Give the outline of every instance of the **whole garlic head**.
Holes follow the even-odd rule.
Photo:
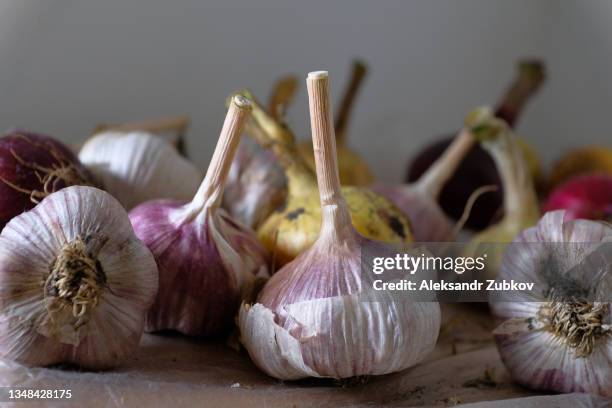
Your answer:
[[[0,355],[27,365],[45,366],[60,363],[71,363],[85,368],[102,369],[118,365],[137,348],[143,330],[145,313],[152,303],[158,287],[157,268],[152,253],[135,237],[126,212],[116,199],[103,191],[90,187],[69,187],[50,195],[32,210],[15,218],[5,227],[0,236]]]
[[[612,305],[609,300],[612,289],[612,272],[610,260],[612,241],[612,226],[603,223],[586,220],[564,221],[565,211],[553,211],[545,214],[536,226],[523,231],[508,249],[503,259],[499,279],[536,283],[537,291],[516,294],[509,291],[501,292],[490,304],[492,312],[502,323],[494,332],[500,354],[513,379],[529,388],[567,393],[584,392],[612,397]],[[588,257],[600,258],[597,264],[589,263]]]
[[[172,199],[186,201],[193,197],[198,188],[202,178],[202,172],[189,161],[180,155],[176,149],[159,137],[149,133],[137,131],[127,133],[110,131],[97,134],[86,142],[79,153],[79,159],[103,185],[104,189],[120,201],[128,210],[143,202],[154,199]]]
[[[214,153],[206,175],[200,187],[191,200],[187,203],[169,200],[154,200],[138,206],[130,212],[130,219],[137,235],[151,250],[159,266],[160,288],[154,304],[146,316],[146,331],[174,330],[187,335],[198,336],[219,336],[227,333],[234,323],[234,317],[242,299],[250,296],[258,277],[265,279],[268,274],[266,252],[256,238],[254,232],[231,218],[220,206],[226,179],[242,130],[244,122],[250,111],[250,102],[245,98],[237,96],[232,100]]]
[[[404,369],[417,363],[434,348],[440,325],[440,310],[437,302],[415,302],[407,296],[394,297],[388,290],[372,295],[374,290],[367,282],[372,273],[362,271],[362,251],[367,250],[378,254],[389,250],[386,244],[370,240],[360,235],[352,225],[350,212],[341,190],[336,159],[335,139],[331,125],[328,78],[326,71],[309,74],[308,81],[313,139],[322,217],[320,235],[313,245],[273,275],[261,291],[256,304],[242,306],[239,315],[241,340],[256,365],[269,375],[279,379],[290,380],[308,377],[346,378],[355,376],[385,374]]]

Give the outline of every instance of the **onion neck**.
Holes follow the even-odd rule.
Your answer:
[[[312,135],[317,177],[322,214],[321,238],[334,238],[340,241],[347,238],[352,228],[349,210],[341,191],[336,148],[336,142],[332,120],[328,73],[324,71],[310,72],[307,81]]]
[[[441,191],[444,186],[453,175],[466,155],[470,150],[474,143],[474,139],[471,134],[467,129],[463,129],[444,152],[427,170],[414,185],[420,192],[437,201]]]
[[[514,127],[515,124],[531,96],[535,94],[545,80],[544,66],[542,62],[537,60],[524,60],[519,63],[517,77],[507,90],[500,104],[496,109],[495,116],[505,121],[510,127]]]

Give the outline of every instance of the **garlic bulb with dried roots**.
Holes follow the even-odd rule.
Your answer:
[[[224,191],[222,207],[233,217],[247,226],[256,229],[276,209],[285,201],[287,193],[287,181],[282,167],[273,152],[260,146],[251,138],[242,138],[233,160]],[[269,114],[275,119],[281,119],[288,105],[292,101],[297,85],[295,76],[288,76],[280,79],[274,85],[269,104]]]
[[[197,189],[202,177],[200,170],[193,164],[181,156],[173,146],[151,133],[136,131],[126,133],[110,131],[97,134],[86,142],[79,154],[79,158],[102,184],[105,190],[117,198],[128,210],[143,202],[154,199],[165,199],[189,200]]]
[[[0,138],[0,231],[14,217],[32,208],[43,199],[52,193],[68,186],[77,185],[88,185],[93,186],[95,182],[92,176],[69,148],[57,140],[51,137],[22,130],[15,129]]]
[[[340,180],[342,185],[353,186],[369,186],[374,180],[374,176],[370,168],[364,159],[358,154],[349,148],[347,141],[348,137],[347,133],[350,116],[353,110],[357,94],[367,74],[367,66],[362,60],[354,60],[352,64],[352,69],[351,76],[346,88],[335,123],[336,140]],[[299,145],[299,151],[308,166],[314,171],[316,170],[312,143],[309,139]]]
[[[263,146],[268,147],[274,152],[285,171],[288,191],[286,201],[261,224],[257,230],[257,235],[261,241],[272,254],[275,265],[284,265],[313,244],[319,235],[321,224],[321,211],[316,176],[305,163],[302,157],[298,154],[294,136],[289,128],[270,117],[260,106],[248,92],[243,91],[253,102],[253,115],[247,125],[247,131]],[[352,222],[357,231],[369,239],[387,242],[400,243],[413,242],[408,219],[390,200],[363,187],[352,187],[346,186],[341,189],[350,209]]]
[[[584,392],[612,397],[612,226],[601,222],[586,220],[564,220],[564,211],[553,211],[545,214],[535,227],[527,229],[516,238],[504,257],[498,279],[535,283],[536,289],[525,293],[508,291],[500,292],[489,302],[492,312],[502,323],[494,333],[500,355],[515,381],[534,389],[567,393]]]
[[[192,201],[187,203],[173,200],[155,200],[143,204],[130,211],[130,217],[137,236],[147,245],[154,255],[159,267],[160,288],[157,297],[146,318],[146,331],[174,330],[192,336],[213,336],[225,334],[233,325],[235,314],[243,298],[251,295],[257,277],[266,278],[268,274],[265,251],[251,230],[232,219],[220,206],[225,182],[250,104],[246,98],[235,97],[232,101],[207,173]]]
[[[408,184],[396,186],[380,184],[376,184],[371,188],[376,192],[387,197],[408,216],[411,222],[411,229],[416,242],[441,242],[455,240],[455,231],[454,224],[444,212],[438,204],[438,198],[445,184],[451,177],[473,145],[475,141],[468,129],[479,124],[481,120],[485,120],[487,116],[486,110],[476,109],[466,119],[466,127],[455,138],[445,151],[426,171],[416,182]]]
[[[480,122],[471,127],[470,131],[479,142],[482,147],[491,155],[496,165],[501,178],[504,190],[503,199],[503,218],[497,223],[473,236],[465,249],[465,256],[477,257],[486,255],[487,259],[485,274],[490,278],[494,278],[497,274],[505,248],[505,244],[512,242],[518,233],[536,223],[540,215],[539,205],[532,178],[521,150],[512,132],[503,120],[495,118],[490,110],[482,110],[488,114]]]
[[[434,348],[440,325],[440,308],[436,302],[415,302],[407,296],[394,297],[388,292],[380,292],[376,301],[368,301],[366,296],[372,289],[366,282],[369,274],[362,271],[361,253],[365,250],[391,250],[386,244],[369,240],[358,233],[351,224],[351,217],[340,187],[336,157],[334,132],[331,123],[328,76],[326,72],[313,72],[307,78],[310,105],[312,130],[322,213],[322,223],[319,237],[313,245],[271,277],[260,293],[256,305],[242,305],[239,317],[241,340],[256,365],[269,375],[279,379],[288,380],[310,377],[346,378],[355,376],[384,374],[401,370],[418,363]]]
[[[152,254],[134,234],[126,212],[119,202],[107,193],[92,187],[73,186],[63,189],[48,196],[33,209],[11,220],[0,234],[0,356],[29,365],[43,366],[67,363],[90,369],[106,369],[120,364],[136,350],[143,330],[145,313],[152,303],[158,288],[157,268]]]

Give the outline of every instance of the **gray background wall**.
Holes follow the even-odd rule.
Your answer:
[[[262,99],[266,97],[273,79],[284,73],[298,73],[303,79],[309,70],[328,69],[332,76],[332,88],[337,100],[353,56],[360,56],[370,62],[371,71],[351,125],[351,144],[366,156],[380,178],[399,181],[409,154],[434,135],[459,127],[464,114],[474,105],[496,102],[514,73],[514,61],[521,56],[543,56],[549,65],[549,80],[521,120],[518,132],[533,142],[548,162],[570,146],[585,143],[611,144],[612,134],[609,128],[612,100],[612,84],[608,78],[612,69],[612,1],[497,0],[347,1],[313,0],[297,2],[280,1],[176,0],[0,0],[0,128],[17,125],[50,133],[70,143],[84,138],[96,122],[140,119],[183,112],[191,116],[193,125],[188,141],[192,156],[202,167],[209,161],[223,118],[225,97],[236,88],[249,87]],[[309,129],[306,92],[304,83],[287,119],[303,138]]]

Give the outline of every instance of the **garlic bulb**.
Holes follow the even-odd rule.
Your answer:
[[[199,169],[189,161],[179,155],[178,151],[160,138],[149,133],[137,131],[127,133],[110,131],[97,134],[85,143],[79,154],[79,158],[102,184],[105,189],[122,203],[128,210],[145,201],[162,198],[181,200],[187,200],[191,198],[197,189],[202,177]]]
[[[515,380],[530,388],[567,393],[584,392],[612,397],[612,309],[610,299],[612,291],[612,273],[610,259],[612,243],[612,227],[608,224],[587,220],[564,221],[565,211],[553,211],[545,214],[535,227],[527,229],[517,237],[504,256],[499,279],[536,283],[536,290],[525,293],[501,292],[489,302],[493,314],[504,322],[495,330],[495,337],[502,359]],[[593,263],[588,259],[599,259],[600,266]]]
[[[275,265],[283,265],[293,259],[300,253],[312,245],[319,235],[321,224],[321,210],[316,177],[298,153],[293,134],[289,128],[270,117],[248,93],[244,93],[253,101],[253,115],[247,126],[249,133],[263,146],[272,149],[285,171],[287,179],[287,200],[258,227],[257,234],[259,239],[273,256]],[[358,232],[370,239],[387,242],[402,243],[413,242],[408,220],[402,212],[386,198],[362,187],[347,187],[342,189],[350,210],[352,222]]]
[[[16,217],[8,223],[0,235],[0,356],[26,364],[44,366],[62,363],[69,363],[91,369],[104,369],[118,365],[136,350],[143,330],[145,313],[152,303],[158,287],[157,268],[152,254],[134,235],[127,214],[119,202],[108,194],[95,188],[77,186],[63,189],[48,196],[32,210]]]
[[[310,377],[346,378],[355,376],[384,374],[410,367],[425,357],[434,347],[440,327],[440,308],[436,302],[415,302],[407,296],[394,297],[388,292],[380,293],[377,301],[368,301],[363,296],[368,295],[367,273],[362,271],[361,251],[366,247],[373,251],[389,249],[385,244],[369,240],[358,234],[352,226],[349,210],[340,188],[333,130],[331,123],[328,77],[326,72],[310,73],[307,80],[310,103],[312,131],[322,212],[322,223],[319,237],[311,247],[273,275],[260,293],[257,304],[241,306],[239,321],[242,341],[256,365],[268,374],[279,379],[289,380]]]
[[[468,129],[464,129],[455,138],[445,151],[426,171],[416,182],[398,186],[392,186],[381,184],[376,184],[371,188],[376,192],[388,198],[407,215],[411,222],[411,228],[416,242],[437,242],[450,241],[455,238],[454,224],[443,211],[437,202],[441,191],[445,184],[451,177],[473,145],[474,139]],[[478,124],[488,116],[486,111],[476,109],[466,119],[466,127],[472,127]]]
[[[539,205],[529,170],[521,150],[515,138],[505,122],[494,117],[489,109],[481,109],[485,117],[477,124],[471,127],[470,131],[483,147],[493,158],[501,177],[504,190],[503,208],[504,214],[500,221],[475,235],[468,244],[465,250],[466,256],[487,256],[485,275],[490,278],[495,278],[499,269],[506,244],[512,242],[518,233],[536,223],[540,214]]]
[[[226,177],[238,142],[244,121],[250,109],[249,100],[237,96],[232,101],[216,148],[206,176],[192,201],[187,203],[171,200],[155,200],[143,204],[130,211],[130,217],[137,236],[147,245],[154,255],[159,267],[160,288],[157,297],[146,318],[146,331],[175,330],[184,334],[198,336],[212,336],[224,334],[232,327],[234,317],[241,300],[250,295],[257,277],[267,278],[267,259],[264,251],[251,230],[234,221],[220,206]]]
[[[335,123],[336,139],[340,180],[342,185],[351,186],[368,186],[374,181],[374,175],[366,162],[362,157],[347,146],[347,132],[350,116],[353,110],[357,94],[367,74],[367,66],[362,60],[353,60],[351,77],[345,91]],[[316,170],[312,143],[308,140],[298,146],[299,152],[302,156],[306,164],[314,171]]]

